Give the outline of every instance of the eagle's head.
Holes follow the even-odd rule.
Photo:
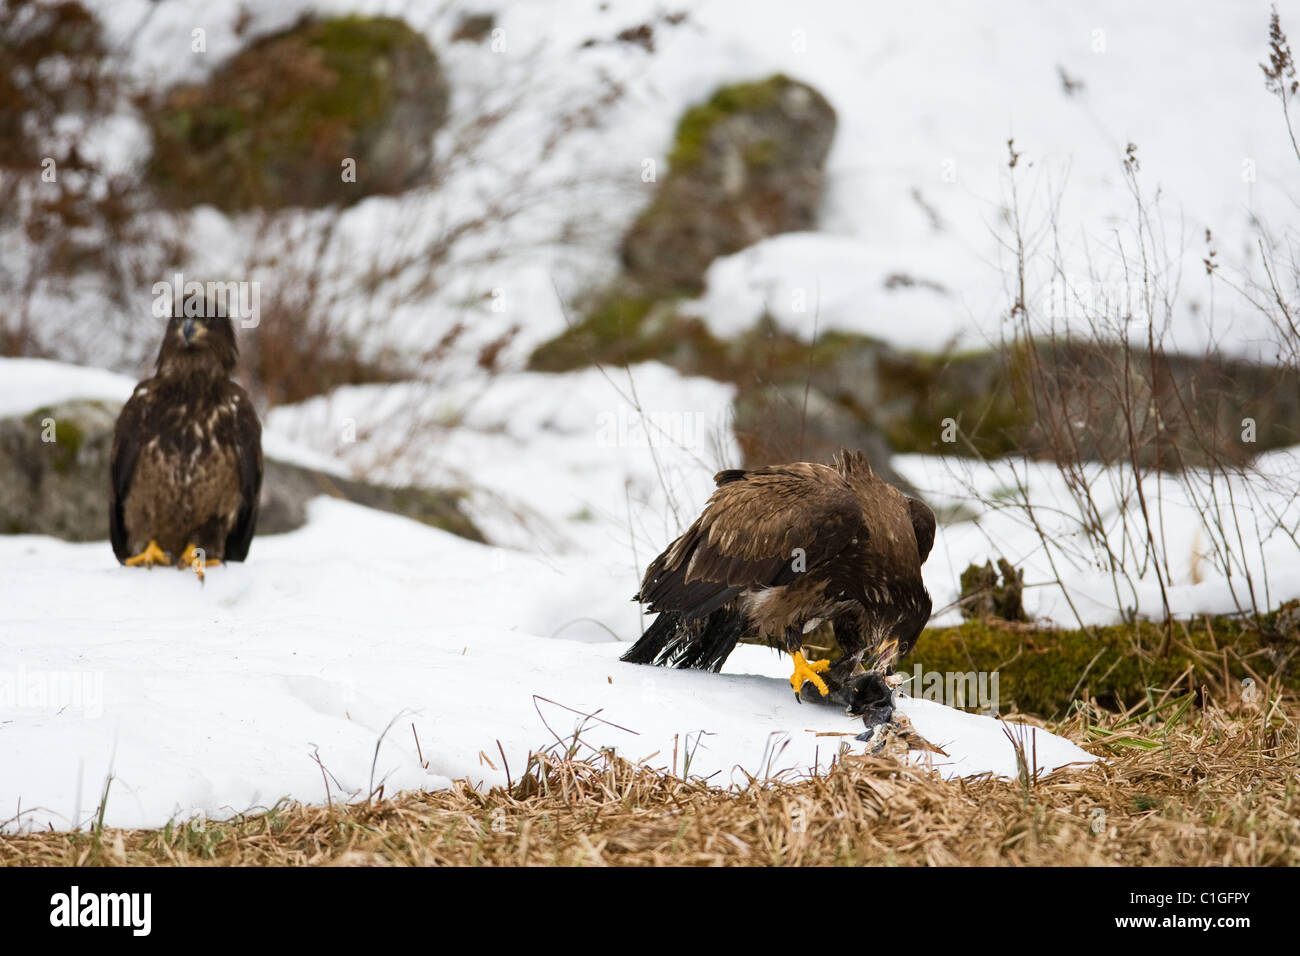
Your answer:
[[[157,359],[157,373],[164,377],[184,376],[194,374],[229,375],[235,367],[238,353],[234,328],[229,317],[222,315],[206,316],[182,316],[170,318]]]

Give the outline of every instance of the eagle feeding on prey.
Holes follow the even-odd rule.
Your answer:
[[[202,581],[205,567],[246,558],[256,525],[262,473],[261,426],[248,394],[230,378],[238,358],[235,331],[230,318],[182,316],[170,319],[158,355],[155,375],[139,384],[122,410],[116,424],[110,462],[110,538],[118,561],[131,567],[170,563],[193,567]]]
[[[840,702],[851,715],[862,717],[870,731],[892,716],[892,691],[885,677],[914,644],[931,614],[931,601],[920,571],[933,545],[936,523],[932,509],[876,476],[863,455],[842,451],[832,466],[804,462],[747,470],[726,470],[715,475],[716,488],[696,522],[649,565],[636,599],[659,616],[621,660],[628,662],[718,671],[739,641],[766,643],[791,654],[795,667],[790,682],[797,696]],[[836,660],[804,660],[803,635],[827,620],[844,655]]]

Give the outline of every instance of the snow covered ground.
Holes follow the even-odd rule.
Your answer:
[[[476,408],[460,449],[478,448],[487,481],[561,530],[524,549],[479,545],[399,517],[324,498],[312,502],[308,525],[290,534],[257,538],[249,562],[211,570],[202,588],[187,571],[121,569],[105,542],[78,545],[32,536],[0,536],[0,818],[15,826],[85,825],[112,775],[105,821],[114,826],[155,825],[200,811],[215,818],[288,797],[321,802],[326,796],[318,755],[334,800],[361,796],[382,782],[387,790],[442,786],[455,777],[502,784],[507,776],[498,745],[516,773],[528,755],[583,725],[582,742],[665,768],[706,776],[723,786],[826,765],[862,726],[833,708],[798,704],[788,690],[785,660],[764,648],[739,648],[722,676],[623,665],[616,658],[641,631],[637,607],[630,599],[645,561],[677,531],[656,474],[682,493],[682,508],[698,508],[714,471],[687,442],[639,448],[626,427],[619,443],[617,396],[578,376],[570,386],[567,419],[553,406],[557,383],[537,375],[505,385],[501,406]],[[999,722],[923,700],[903,700],[902,708],[922,734],[949,753],[934,764],[944,774],[1015,773],[1015,754]],[[95,369],[0,360],[0,407],[16,412],[21,399],[121,398],[130,383]],[[652,409],[675,394],[726,400],[726,390],[650,365],[637,370],[637,389]],[[1092,758],[1069,742],[1038,731],[1038,759],[1043,769]],[[269,417],[266,450],[294,454],[285,416]],[[495,428],[513,409],[530,411],[515,431]],[[601,433],[600,411],[614,415],[615,432]],[[321,452],[299,447],[297,454],[316,461]]]
[[[120,569],[105,544],[74,545],[41,538],[0,538],[4,598],[0,642],[0,817],[22,816],[10,825],[70,827],[88,822],[112,774],[105,822],[120,826],[156,825],[200,811],[214,818],[288,798],[325,801],[320,756],[333,800],[356,798],[383,782],[386,792],[446,786],[454,777],[505,784],[505,759],[517,776],[530,752],[571,736],[589,713],[581,741],[659,766],[686,769],[722,785],[825,765],[862,725],[830,707],[797,704],[780,674],[785,664],[769,651],[745,648],[725,676],[645,668],[616,661],[624,643],[569,640],[565,625],[584,614],[611,623],[625,639],[635,636],[628,569],[591,560],[550,561],[471,543],[400,518],[320,498],[304,530],[257,540],[248,563],[211,570],[202,588],[188,571]],[[946,774],[1015,773],[1014,753],[998,722],[921,700],[902,705],[920,732],[951,754],[935,763]],[[1038,757],[1043,768],[1091,758],[1072,744],[1038,730]]]
[[[935,507],[964,507],[973,519],[941,524],[924,574],[938,610],[958,595],[960,574],[969,565],[1004,556],[1025,573],[1024,607],[1029,616],[1065,626],[1114,624],[1130,611],[1155,620],[1165,617],[1156,563],[1164,574],[1170,609],[1174,615],[1231,614],[1252,610],[1251,584],[1260,610],[1268,610],[1300,596],[1300,548],[1294,536],[1300,525],[1300,501],[1294,477],[1300,467],[1300,447],[1261,454],[1249,475],[1209,476],[1203,472],[1143,476],[1142,484],[1149,507],[1152,540],[1148,551],[1145,523],[1131,470],[1092,466],[1088,490],[1112,553],[1123,558],[1124,571],[1111,575],[1108,554],[1083,531],[1093,514],[1071,491],[1054,463],[1002,460],[984,464],[968,459],[910,455],[895,456],[891,464]],[[960,623],[956,609],[934,616],[934,624]],[[1021,505],[1026,496],[1043,531],[1041,537]]]
[[[319,754],[336,798],[367,792],[376,743],[391,721],[374,774],[388,789],[441,786],[456,776],[494,784],[505,779],[496,743],[516,770],[529,752],[570,734],[588,712],[583,741],[670,768],[692,750],[691,770],[725,784],[826,763],[859,725],[831,708],[798,705],[787,691],[785,661],[763,648],[739,648],[722,676],[633,667],[616,659],[643,626],[631,596],[647,561],[690,521],[710,491],[712,472],[739,460],[726,420],[730,388],[649,363],[608,379],[595,370],[563,377],[515,372],[487,391],[442,393],[412,384],[354,389],[271,412],[264,431],[267,453],[344,473],[433,484],[469,482],[471,511],[496,544],[478,545],[398,517],[323,498],[312,504],[308,526],[288,535],[258,537],[248,563],[213,570],[202,589],[186,573],[121,569],[105,543],[71,544],[37,537],[0,537],[0,820],[24,810],[21,825],[84,824],[110,771],[109,823],[156,824],[174,815],[228,813],[287,797],[324,800]],[[962,568],[1000,553],[1026,569],[1029,613],[1070,625],[1068,595],[1054,584],[1037,536],[1014,511],[978,509],[978,518],[943,524],[924,574],[938,609],[955,598]],[[1164,547],[1175,559],[1170,595],[1176,613],[1232,612],[1241,600],[1241,585],[1215,573],[1176,484],[1165,489]],[[1014,754],[998,722],[920,699],[901,704],[922,734],[950,753],[937,764],[944,774],[1014,773]],[[100,370],[32,360],[1,360],[0,407],[7,414],[73,397],[122,399],[132,382]],[[1011,462],[969,472],[971,462],[899,455],[893,463],[938,507],[969,504],[969,485],[994,498],[1014,481]],[[1300,563],[1294,543],[1279,533],[1245,558],[1257,582],[1271,581],[1270,605],[1300,594]],[[1066,573],[1069,598],[1090,622],[1114,622],[1121,612],[1110,577],[1086,560]],[[1020,474],[1061,546],[1070,545],[1069,500],[1052,468],[1034,467]],[[1296,503],[1283,487],[1238,498],[1247,523],[1271,509],[1292,525]],[[1087,758],[1073,745],[1039,732],[1036,745],[1044,768]],[[1099,471],[1094,487],[1105,518],[1117,532],[1126,513],[1105,491],[1116,477]],[[1148,572],[1131,597],[1147,613],[1159,612],[1157,584]],[[1283,450],[1261,460],[1264,471],[1293,475],[1296,452]],[[655,424],[639,429],[638,404]]]

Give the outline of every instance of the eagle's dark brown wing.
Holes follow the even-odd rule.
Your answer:
[[[124,406],[116,422],[110,458],[110,480],[109,523],[110,537],[114,553],[120,562],[125,561],[130,555],[123,511],[126,497],[129,490],[140,448],[140,436],[147,411],[146,399],[148,384],[144,383],[138,387]]]
[[[911,522],[917,542],[920,563],[924,564],[933,546],[936,530],[936,518],[933,511],[922,501],[909,497],[907,500]]]
[[[860,500],[844,478],[832,468],[807,462],[743,472],[726,470],[715,477],[718,487],[693,525],[648,567],[638,598],[652,611],[677,611],[689,619],[712,611],[743,590],[788,584],[801,572],[813,570],[868,534]]]
[[[247,394],[237,386],[232,386],[233,396],[236,411],[234,427],[239,469],[239,479],[241,504],[234,525],[226,539],[224,558],[231,561],[242,561],[246,559],[256,526],[263,469],[260,422]]]

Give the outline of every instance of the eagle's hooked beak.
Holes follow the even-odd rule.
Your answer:
[[[185,344],[189,345],[195,337],[198,329],[197,322],[191,317],[187,317],[182,326],[182,333]]]

